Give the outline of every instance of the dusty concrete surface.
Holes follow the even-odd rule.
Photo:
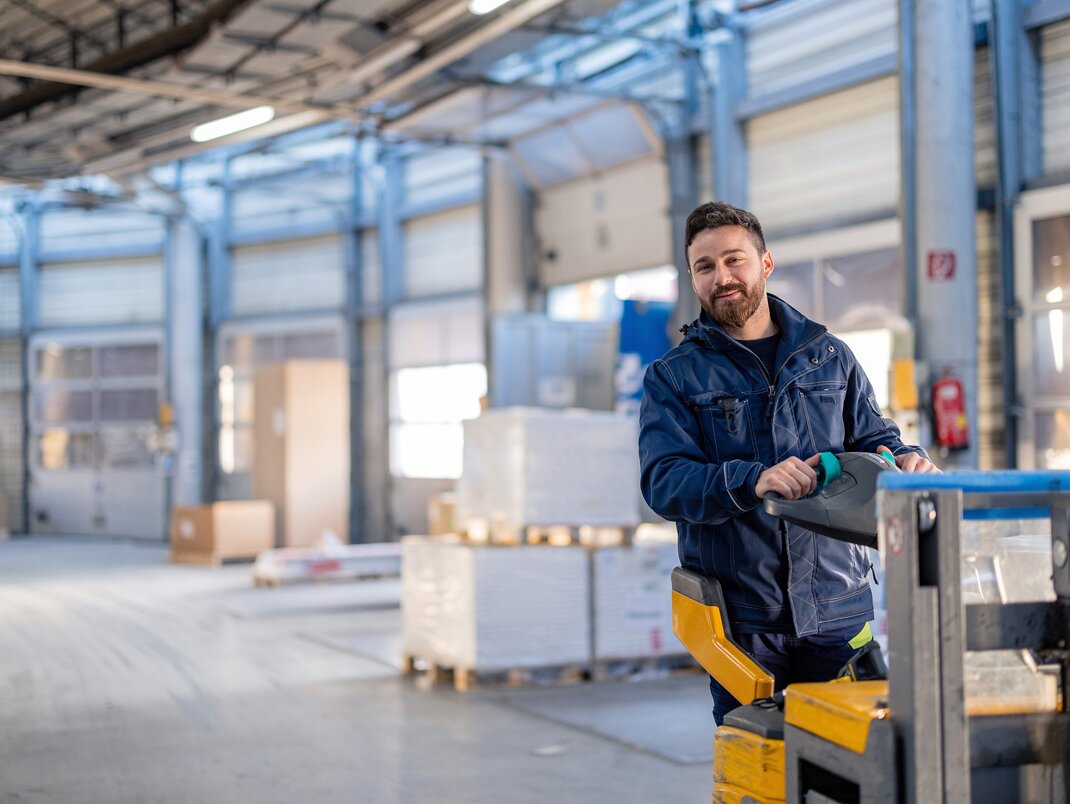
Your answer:
[[[399,627],[397,583],[343,584],[297,589],[252,589],[249,565],[206,568],[167,565],[164,547],[72,539],[37,539],[0,542],[0,802],[601,802],[708,801],[711,787],[708,763],[681,764],[613,739],[517,708],[492,690],[462,697],[448,688],[427,689],[391,666]],[[635,683],[636,701],[650,697]]]

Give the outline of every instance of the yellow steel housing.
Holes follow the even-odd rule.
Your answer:
[[[713,774],[715,784],[724,784],[739,789],[760,800],[783,801],[785,797],[785,764],[784,741],[765,738],[755,733],[729,726],[721,726],[715,732]]]
[[[851,682],[845,679],[841,682],[807,683],[792,684],[785,690],[785,722],[861,755],[865,752],[871,721],[888,718],[888,684],[887,680]]]
[[[674,633],[702,667],[744,705],[757,699],[773,695],[774,678],[731,641],[726,634],[723,614],[717,606],[707,606],[673,590],[672,595],[672,617]]]

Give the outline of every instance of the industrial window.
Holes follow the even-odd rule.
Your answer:
[[[454,365],[399,369],[391,375],[390,468],[394,476],[414,478],[457,478],[461,475],[463,452],[463,420],[477,417],[480,413],[480,398],[487,394],[487,371],[482,362]]]

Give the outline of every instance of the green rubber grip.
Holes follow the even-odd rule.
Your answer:
[[[878,454],[895,467],[896,464],[895,459],[891,452],[887,450],[881,450]]]
[[[820,455],[820,461],[817,470],[819,485],[822,488],[826,487],[842,475],[842,467],[840,462],[832,452],[822,452]]]

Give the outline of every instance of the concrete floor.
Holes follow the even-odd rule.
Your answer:
[[[252,589],[249,564],[207,568],[168,565],[164,547],[72,539],[24,539],[0,543],[0,802],[508,802],[599,802],[708,801],[711,789],[706,681],[701,676],[526,690],[487,690],[461,695],[396,672],[400,624],[397,581],[268,589]],[[691,756],[680,755],[680,743],[696,746]]]

